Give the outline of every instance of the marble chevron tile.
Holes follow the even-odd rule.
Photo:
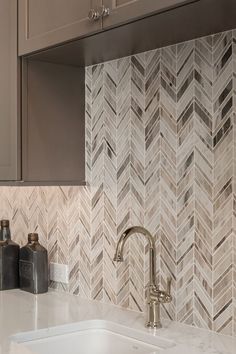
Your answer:
[[[194,142],[194,57],[194,42],[190,42],[181,45],[177,45],[177,71],[176,69],[177,81],[176,85],[177,93],[176,115],[177,125],[176,173],[177,175],[176,183],[177,191],[177,219],[184,219],[176,230],[177,236],[177,256],[176,260],[177,268],[177,299],[176,310],[177,320],[187,323],[194,323],[194,226],[195,219],[194,214],[195,203],[191,203],[194,198],[194,163],[195,159]],[[187,207],[191,204],[191,208]]]
[[[130,150],[131,146],[130,139],[130,128],[131,124],[130,115],[131,93],[131,62],[130,58],[125,58],[117,61],[117,117],[116,123],[117,131],[116,135],[117,147],[119,146],[119,150],[117,150],[117,215],[116,219],[117,237],[128,227],[131,226],[130,215],[130,198],[131,192],[130,173],[131,155]],[[120,306],[129,307],[130,301],[130,278],[129,280],[130,272],[130,265],[128,253],[129,244],[127,244],[125,262],[116,265],[117,287],[116,286],[117,302]]]
[[[233,300],[233,239],[234,235],[233,228],[233,172],[234,168],[233,137],[233,64],[232,47],[233,45],[232,32],[228,32],[220,35],[216,40],[214,46],[214,53],[213,57],[214,61],[213,108],[214,106],[213,129],[214,163],[214,186],[213,190],[214,210],[214,226],[213,249],[212,253],[213,261],[213,329],[220,332],[233,335],[234,327]]]
[[[201,327],[212,328],[212,259],[206,251],[212,248],[213,226],[213,189],[213,149],[212,136],[213,110],[211,96],[212,96],[213,74],[213,62],[212,57],[213,49],[212,42],[205,39],[195,41],[195,102],[195,134],[196,138],[195,147],[195,247],[194,288],[195,324]],[[201,230],[196,227],[200,223],[205,232],[198,232]]]
[[[176,73],[177,65],[177,55],[176,46],[172,46],[161,50],[161,71],[160,108],[160,128],[161,150],[160,172],[161,200],[161,219],[160,226],[162,231],[160,240],[161,244],[160,253],[160,286],[166,289],[166,278],[171,276],[172,282],[172,288],[173,302],[169,305],[164,306],[166,317],[175,319],[176,315],[176,309],[177,295],[176,290],[177,282],[176,251],[177,242],[176,231],[176,218],[177,214],[176,203],[176,159],[177,137],[176,103],[177,101],[177,77]]]
[[[103,245],[104,253],[103,264],[104,280],[105,300],[116,304],[116,284],[117,280],[116,271],[116,267],[113,261],[113,254],[116,243],[116,225],[117,195],[117,184],[116,180],[117,170],[117,149],[116,128],[117,120],[116,122],[117,112],[117,79],[118,75],[117,68],[117,62],[112,62],[104,64],[104,129],[105,143],[104,151],[105,155],[104,184],[104,238]]]
[[[233,33],[233,106],[234,104],[233,121],[234,126],[233,130],[234,136],[233,141],[234,145],[233,149],[234,153],[233,168],[233,196],[234,194],[233,201],[233,290],[233,296],[232,294],[233,300],[233,309],[232,313],[233,319],[233,326],[232,331],[235,336],[236,334],[236,225],[236,221],[235,217],[236,215],[235,211],[236,206],[235,202],[236,190],[236,158],[235,160],[236,152],[236,108],[235,110],[236,104],[236,50],[236,30],[234,30]]]
[[[160,239],[162,234],[161,231],[161,187],[160,183],[161,179],[161,109],[160,105],[161,85],[161,50],[156,50],[145,54],[146,59],[145,100],[145,111],[146,115],[145,124],[145,218],[144,223],[156,239],[156,244],[157,254],[160,255],[161,245]],[[158,255],[156,264],[157,272],[157,278],[159,282],[161,275],[160,270],[160,258]],[[148,283],[148,266],[147,261],[145,267],[146,269],[145,274],[146,276],[145,283]]]
[[[145,182],[145,76],[146,62],[145,54],[142,54],[131,57],[131,94],[130,117],[130,151],[131,155],[130,174],[131,191],[130,196],[130,221],[131,225],[144,225]],[[130,277],[130,294],[131,292],[130,300],[134,309],[144,309],[145,280],[145,252],[146,240],[143,240],[143,236],[138,236],[136,241],[134,237],[130,240],[129,247]]]
[[[89,187],[79,189],[78,203],[77,208],[78,214],[76,212],[76,218],[79,214],[78,234],[76,234],[76,238],[74,232],[71,232],[71,240],[70,242],[71,248],[77,247],[79,252],[78,258],[74,258],[70,257],[71,261],[71,273],[73,273],[74,280],[73,293],[79,293],[83,296],[89,298],[91,297],[91,188]]]
[[[185,298],[178,303],[178,318],[183,315],[183,321],[203,327],[212,328],[212,304],[211,257],[206,258],[206,250],[212,247],[212,218],[213,214],[212,199],[213,165],[212,138],[212,103],[211,99],[212,93],[213,68],[212,63],[212,40],[208,38],[177,45],[178,55],[177,88],[177,122],[178,136],[177,159],[177,218],[178,222],[177,237],[180,242],[178,246],[179,266],[177,274],[180,283],[179,294],[182,293],[183,280],[187,275],[189,284]],[[188,316],[183,312],[188,306]],[[196,226],[201,224],[203,232]],[[178,300],[182,298],[177,295]]]
[[[125,229],[135,224],[144,225],[155,236],[157,253],[157,278],[161,287],[165,289],[167,276],[172,278],[173,303],[161,307],[162,316],[200,327],[231,335],[236,335],[236,126],[236,30],[223,33],[101,64],[86,68],[85,82],[86,104],[85,116],[86,124],[86,187],[0,187],[0,217],[11,219],[12,233],[15,240],[22,244],[26,242],[27,232],[39,231],[41,242],[47,247],[50,261],[68,264],[70,275],[69,284],[50,283],[53,288],[131,309],[143,311],[145,307],[145,289],[148,284],[149,265],[147,244],[142,236],[136,235],[126,244],[124,264],[114,264],[113,257],[118,238]]]
[[[48,225],[47,221],[48,217],[47,202],[47,192],[46,188],[38,188],[38,193],[37,197],[38,203],[37,201],[38,207],[38,220],[36,230],[40,237],[40,243],[46,248],[48,248],[48,236],[47,238],[48,232],[48,228],[47,230]]]
[[[46,196],[47,218],[47,245],[49,258],[49,262],[58,262],[58,252],[57,233],[57,221],[58,217],[57,206],[57,198],[56,189],[54,186],[53,188],[49,187],[44,189]]]

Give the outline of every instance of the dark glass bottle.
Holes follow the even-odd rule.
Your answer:
[[[9,224],[9,220],[1,220],[0,225],[1,223],[0,240],[0,290],[7,290],[14,289],[19,287],[19,245],[12,241],[11,236]]]
[[[48,258],[47,251],[44,247],[39,244],[38,239],[38,234],[34,233],[28,235],[28,244],[20,249],[20,260],[19,264],[20,274],[20,289],[31,293],[36,294],[44,293],[48,291]]]

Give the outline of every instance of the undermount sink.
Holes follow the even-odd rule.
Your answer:
[[[174,342],[162,338],[152,333],[139,331],[111,322],[99,320],[91,320],[69,325],[54,327],[48,329],[19,334],[11,337],[12,341],[31,351],[36,354],[50,354],[54,353],[61,354],[118,354],[159,354],[162,350],[175,346]]]

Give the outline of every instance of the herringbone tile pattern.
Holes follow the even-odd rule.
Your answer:
[[[224,33],[86,68],[86,187],[0,187],[0,216],[11,219],[12,232],[15,240],[23,244],[29,231],[39,231],[41,241],[48,249],[50,261],[68,264],[70,272],[70,285],[52,283],[51,287],[136,310],[144,311],[145,291],[148,284],[148,251],[146,241],[140,236],[134,237],[128,242],[125,252],[125,262],[118,265],[113,262],[114,249],[119,236],[126,228],[136,224],[143,225],[155,236],[157,252],[157,277],[161,287],[165,288],[167,275],[172,278],[173,303],[162,307],[162,316],[200,327],[212,329],[225,334],[236,335],[236,109],[236,30]]]
[[[232,53],[233,45],[232,31],[218,35],[214,37],[213,68],[213,78],[214,82],[213,87],[213,135],[214,157],[214,175],[213,196],[214,218],[214,226],[213,249],[212,255],[213,259],[213,329],[223,333],[232,333],[234,320],[233,309],[233,244],[235,236],[233,228],[233,200],[235,191],[233,190],[234,172],[235,165],[234,158],[234,126],[233,85],[233,57]]]
[[[125,263],[114,268],[110,257],[117,237],[126,227],[139,223],[143,224],[156,236],[157,257],[157,277],[161,286],[165,287],[167,276],[171,276],[173,281],[173,303],[162,308],[162,315],[183,322],[229,334],[235,333],[235,265],[234,197],[235,183],[234,139],[233,102],[235,98],[235,80],[236,62],[235,33],[229,32],[149,52],[94,67],[94,72],[102,68],[103,82],[100,87],[96,87],[95,92],[103,92],[103,136],[105,140],[104,172],[106,181],[100,191],[104,199],[104,206],[103,232],[110,232],[103,235],[106,245],[102,251],[110,250],[100,260],[103,265],[103,275],[112,288],[105,292],[102,300],[110,300],[118,305],[142,310],[145,295],[143,291],[148,282],[148,269],[147,246],[141,238],[130,241]],[[100,289],[105,286],[101,282]]]

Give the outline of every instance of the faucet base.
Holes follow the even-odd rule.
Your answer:
[[[152,322],[148,321],[150,322],[146,322],[146,327],[149,328],[157,329],[162,328],[162,326],[160,322]]]
[[[160,319],[160,303],[154,299],[147,301],[147,308],[146,327],[149,328],[160,328],[162,327]],[[153,293],[153,289],[151,288],[149,291],[148,298],[150,299],[154,295],[155,297],[155,293]]]

